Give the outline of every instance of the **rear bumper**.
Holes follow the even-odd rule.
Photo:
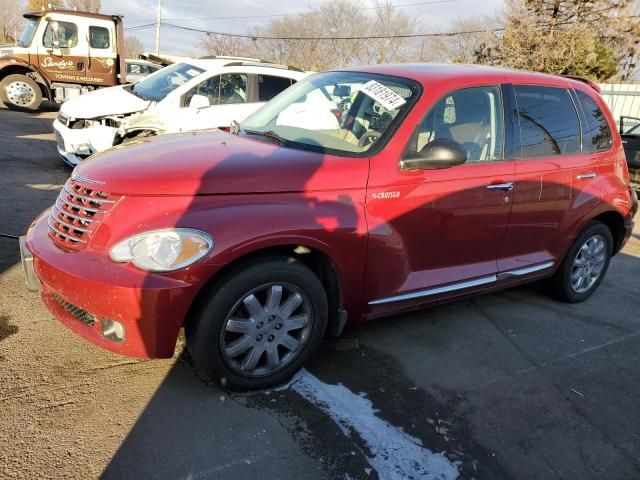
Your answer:
[[[46,214],[35,222],[26,237],[26,246],[33,257],[33,269],[41,285],[41,297],[48,310],[66,327],[96,345],[123,355],[142,358],[167,358],[173,355],[178,334],[190,307],[202,284],[198,279],[205,277],[203,269],[212,270],[213,265],[203,265],[184,273],[184,279],[143,272],[130,265],[117,264],[111,261],[105,252],[93,252],[89,250],[67,252],[58,248],[48,236]],[[119,342],[108,339],[102,333],[102,323],[105,319],[118,321],[125,329],[124,341]]]

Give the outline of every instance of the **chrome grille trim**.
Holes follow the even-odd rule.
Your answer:
[[[50,211],[48,222],[50,237],[59,247],[78,250],[86,247],[92,236],[96,232],[101,221],[104,217],[121,198],[113,196],[106,192],[100,191],[70,179],[64,186]]]
[[[73,242],[80,243],[85,243],[87,242],[75,237],[74,237],[69,234],[62,231],[57,228],[52,224],[52,220],[51,215],[48,220],[48,224],[49,228],[59,235]],[[54,220],[57,221],[59,220]]]
[[[96,214],[100,213],[104,213],[104,211],[103,210],[87,207],[83,206],[85,205],[79,204],[71,203],[72,207],[75,208]],[[57,199],[60,200],[60,199],[61,198]]]
[[[54,216],[54,221],[72,230],[76,230],[84,233],[89,232],[93,232],[93,230],[86,229],[75,225],[66,223],[66,222],[59,218],[55,217]]]
[[[59,204],[59,199],[57,199],[54,205],[54,206],[58,211],[64,215],[68,216],[83,222],[92,223],[96,221],[97,220],[86,218],[80,217],[73,213],[71,213],[63,209]],[[102,211],[97,210],[97,211],[93,213],[102,213]]]
[[[64,191],[68,194],[80,199],[101,204],[106,203],[114,203],[116,202],[112,200],[100,199],[102,198],[90,197],[84,196],[73,191],[70,191],[67,186],[68,182],[64,184]]]

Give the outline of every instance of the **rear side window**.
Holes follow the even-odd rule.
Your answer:
[[[292,80],[287,78],[264,75],[258,75],[259,102],[264,102],[268,101],[293,84]]]
[[[608,123],[604,114],[595,101],[588,95],[580,91],[575,92],[584,112],[586,119],[586,125],[583,126],[584,140],[583,142],[584,150],[588,152],[595,152],[608,150],[612,143],[612,138],[610,129]]]
[[[107,28],[92,26],[89,27],[90,46],[91,48],[102,49],[106,49],[110,47],[110,40],[109,31]]]
[[[570,154],[580,152],[580,126],[576,109],[569,93],[566,89],[549,87],[533,86],[514,86],[515,95],[517,104],[520,129],[521,159],[536,158]]]

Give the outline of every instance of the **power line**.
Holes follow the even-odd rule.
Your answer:
[[[473,34],[491,32],[501,32],[505,30],[504,28],[497,28],[481,30],[474,30],[451,32],[414,33],[410,34],[381,35],[361,36],[327,37],[296,37],[268,36],[236,33],[211,31],[172,24],[163,22],[162,25],[178,29],[211,35],[216,35],[255,40],[288,40],[305,41],[348,40],[388,39],[403,38],[445,37],[448,37],[467,34]]]
[[[257,15],[232,16],[216,17],[161,17],[165,20],[182,21],[209,20],[222,20],[239,19],[262,18],[268,18],[301,15],[308,15],[317,13],[315,10],[310,12],[296,12],[275,14]],[[429,1],[424,1],[415,3],[393,4],[389,5],[395,8],[398,7],[408,7],[459,2],[463,0],[431,0]],[[379,9],[378,5],[371,7],[364,7],[358,10],[370,10]]]

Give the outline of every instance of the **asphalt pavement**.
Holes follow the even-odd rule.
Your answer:
[[[0,478],[214,479],[338,479],[451,478],[451,467],[464,479],[638,479],[640,470],[640,228],[629,244],[613,261],[600,290],[584,304],[568,305],[549,299],[537,284],[369,323],[350,332],[350,339],[342,343],[328,342],[294,383],[270,392],[233,395],[200,381],[193,373],[181,341],[172,360],[140,361],[102,351],[63,328],[46,312],[37,295],[24,289],[17,240],[0,237]],[[0,110],[0,234],[21,235],[39,212],[51,205],[71,171],[57,156],[51,123],[56,113],[53,107],[37,115]]]

